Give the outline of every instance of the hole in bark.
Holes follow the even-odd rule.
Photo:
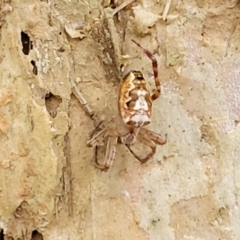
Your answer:
[[[34,60],[31,60],[31,64],[33,65],[33,72],[36,76],[38,73],[37,67]]]
[[[32,236],[31,240],[43,240],[43,235],[36,230],[35,230],[33,231],[32,232]]]
[[[111,0],[108,6],[104,6],[106,7],[110,7],[114,9],[116,8],[115,1],[113,0]]]
[[[66,50],[62,47],[61,47],[57,50],[60,52],[64,52]]]
[[[4,240],[4,233],[2,229],[1,228],[0,235],[0,240]]]
[[[51,116],[54,118],[56,117],[57,113],[57,109],[61,103],[62,101],[61,97],[56,95],[53,95],[51,92],[45,95],[45,102],[46,108],[50,115]]]
[[[21,32],[21,36],[22,46],[23,46],[22,50],[25,55],[28,55],[31,49],[33,48],[32,43],[30,40],[30,38],[27,34],[22,31]]]

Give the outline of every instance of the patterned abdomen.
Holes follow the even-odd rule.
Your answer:
[[[146,125],[150,123],[151,119],[152,103],[151,97],[148,89],[147,88],[146,80],[143,77],[142,73],[138,71],[132,71],[125,76],[122,81],[120,85],[118,96],[118,102],[119,112],[125,124],[134,127],[141,127]]]

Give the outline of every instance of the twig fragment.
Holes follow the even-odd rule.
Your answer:
[[[166,21],[168,12],[169,12],[170,7],[171,3],[171,0],[167,0],[163,13],[162,17],[164,21]]]
[[[128,5],[134,2],[136,0],[128,0],[122,3],[122,4],[115,8],[112,14],[112,16],[113,16],[124,8]]]

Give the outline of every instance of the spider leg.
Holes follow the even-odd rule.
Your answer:
[[[94,136],[88,141],[87,142],[87,146],[90,147],[96,147],[95,152],[95,161],[96,167],[103,171],[107,171],[110,167],[115,157],[116,147],[117,141],[117,137],[112,135],[111,129],[108,127],[106,127]],[[103,164],[101,164],[98,162],[97,155],[98,145],[100,145],[104,140],[104,139],[108,137],[106,151]]]
[[[126,145],[133,145],[135,143],[139,130],[139,128],[132,128],[128,133],[122,136],[119,136],[118,139],[118,143]]]
[[[90,147],[94,147],[102,143],[105,138],[109,135],[109,128],[107,127],[105,128],[95,135],[89,140],[87,142],[87,146]]]
[[[90,132],[89,137],[92,138],[95,134],[96,133],[100,131],[101,130],[101,126],[103,122],[102,120],[101,120],[97,122],[95,128]]]
[[[151,152],[146,155],[148,156],[142,157],[138,156],[131,148],[130,145],[126,145],[129,150],[137,160],[139,160],[141,163],[142,164],[146,162],[155,154],[156,150],[156,143],[146,136],[143,135],[139,133],[139,135],[138,136],[142,143],[150,147],[151,148]]]
[[[95,161],[96,167],[103,171],[107,171],[112,164],[113,161],[115,157],[117,140],[119,138],[116,136],[114,136],[114,133],[110,127],[106,127],[99,131],[102,121],[98,121],[95,128],[90,134],[90,138],[87,142],[87,146],[90,147],[95,147]],[[77,88],[78,87],[73,87],[72,90],[73,93],[79,101],[85,110],[88,115],[96,122],[96,115],[90,107],[85,99],[83,95]],[[98,147],[104,140],[104,139],[108,137],[107,146],[103,164],[99,164],[97,157]],[[100,131],[97,133],[95,132]]]
[[[166,142],[167,137],[166,134],[164,138],[162,135],[150,130],[145,128],[141,128],[140,131],[141,135],[146,135],[153,141],[157,144],[160,145],[164,145]]]
[[[166,138],[162,137],[161,135],[154,132],[150,130],[143,128],[141,128],[138,135],[139,140],[145,145],[151,148],[151,152],[149,153],[143,158],[137,155],[130,147],[130,145],[126,145],[131,153],[133,154],[135,158],[141,162],[142,164],[146,162],[155,154],[157,145],[162,145],[166,143]]]
[[[155,57],[151,52],[144,48],[138,43],[134,40],[132,39],[133,42],[144,51],[145,54],[149,57],[152,62],[152,68],[153,70],[155,83],[156,89],[152,95],[151,97],[152,101],[156,100],[160,95],[161,91],[161,85],[160,81],[158,77],[158,65],[157,61]]]
[[[107,171],[110,167],[111,166],[114,159],[115,159],[116,147],[117,141],[117,137],[109,136],[107,144],[106,153],[105,152],[104,162],[103,164],[99,164],[97,158],[95,159],[96,167],[103,171]]]
[[[72,91],[75,96],[81,104],[84,109],[88,115],[92,118],[94,117],[94,113],[92,109],[91,109],[83,95],[78,89],[76,86],[72,88]]]

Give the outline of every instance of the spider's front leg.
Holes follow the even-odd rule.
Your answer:
[[[95,156],[95,161],[96,167],[103,171],[107,171],[110,167],[111,166],[113,161],[115,158],[116,148],[117,140],[117,136],[114,136],[112,133],[112,129],[108,127],[106,127],[88,141],[87,142],[87,146],[90,147],[96,147],[101,144],[104,140],[104,139],[108,137],[106,151],[103,164],[99,164],[97,157],[97,153]]]
[[[97,154],[95,154],[95,161],[96,167],[102,170],[103,171],[107,171],[110,167],[115,157],[116,147],[118,136],[115,130],[109,126],[99,131],[102,121],[97,121],[97,117],[96,115],[90,107],[85,99],[83,95],[78,89],[77,87],[73,87],[72,90],[73,93],[79,101],[85,110],[88,115],[93,119],[96,125],[95,129],[90,133],[90,139],[91,140],[87,141],[87,146],[90,147],[95,147],[97,152],[97,148],[108,136],[107,145],[107,146],[103,164],[98,164]],[[94,133],[99,132],[96,134]]]
[[[107,143],[107,146],[105,155],[104,160],[104,164],[102,165],[99,164],[97,160],[97,158],[95,162],[97,167],[103,171],[107,171],[111,166],[115,158],[116,150],[117,141],[117,137],[109,136]]]
[[[144,51],[145,54],[149,57],[152,62],[152,68],[153,70],[155,83],[156,89],[152,95],[151,96],[151,100],[153,101],[157,99],[160,95],[161,91],[161,83],[158,76],[158,64],[156,59],[154,55],[149,51],[141,46],[139,43],[132,39],[133,42]]]
[[[76,86],[72,88],[72,91],[75,96],[81,104],[84,109],[88,115],[92,118],[93,118],[94,114],[93,110],[91,109],[83,95],[78,89]]]
[[[142,164],[146,162],[155,154],[157,145],[164,145],[166,142],[166,136],[165,138],[161,135],[150,130],[144,128],[140,128],[137,138],[145,145],[151,148],[151,152],[146,155],[148,156],[142,157],[138,156],[130,147],[130,145],[126,145],[135,158],[139,160]]]

